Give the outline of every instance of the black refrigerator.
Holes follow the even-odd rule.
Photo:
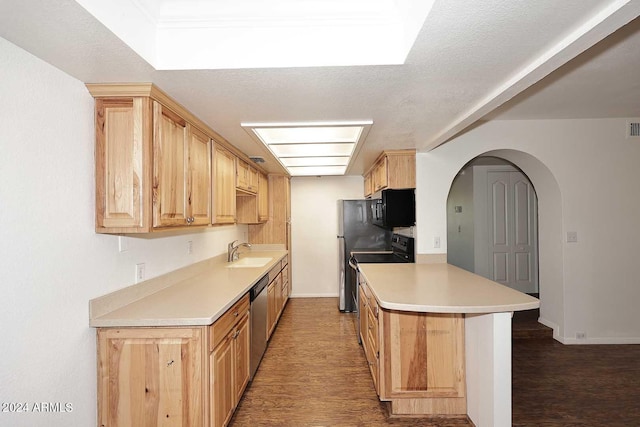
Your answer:
[[[339,310],[343,312],[354,312],[358,310],[352,295],[357,292],[355,271],[349,266],[349,259],[352,251],[383,251],[390,250],[392,231],[377,226],[372,223],[371,201],[363,199],[364,200],[338,200],[338,235],[339,267]]]

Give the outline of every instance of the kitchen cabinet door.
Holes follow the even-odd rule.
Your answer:
[[[214,207],[215,215],[213,223],[218,224],[231,224],[236,222],[236,196],[235,187],[236,183],[235,156],[228,151],[216,145],[214,149]]]
[[[379,160],[375,167],[373,172],[373,176],[374,192],[388,187],[388,162],[387,158],[386,156]]]
[[[363,350],[364,350],[366,354],[366,337],[368,324],[367,322],[368,316],[367,309],[368,311],[367,301],[367,297],[364,291],[364,286],[361,284],[358,291],[359,293],[358,309],[360,326],[360,340],[363,346]]]
[[[153,172],[154,181],[153,192],[154,196],[153,211],[153,227],[161,227],[183,225],[187,225],[187,172],[188,168],[187,163],[188,157],[187,126],[186,121],[157,102],[154,102]]]
[[[237,398],[234,385],[234,337],[235,331],[231,331],[224,339],[213,351],[210,356],[210,377],[211,419],[211,427],[221,427],[227,425],[232,416]]]
[[[203,340],[204,328],[102,328],[97,331],[98,350],[98,424],[106,426],[204,426],[204,419]]]
[[[269,218],[269,192],[268,177],[263,174],[258,174],[258,222],[266,222]]]
[[[96,148],[95,152],[96,198],[96,231],[104,233],[125,233],[148,232],[151,228],[151,168],[152,104],[149,98],[141,97],[128,97],[124,98],[96,98]]]
[[[236,330],[234,342],[234,365],[234,379],[235,399],[236,405],[239,402],[248,383],[250,378],[250,327],[249,316],[245,316],[244,319],[239,322]]]
[[[188,190],[187,197],[189,225],[207,225],[211,223],[211,211],[212,207],[211,198],[211,140],[207,135],[190,125],[188,125],[188,181],[187,186]]]
[[[366,197],[370,196],[373,192],[372,174],[369,171],[364,177],[364,196]]]
[[[268,285],[267,290],[267,322],[268,338],[270,338],[275,328],[277,320],[278,310],[277,304],[276,285],[276,279]]]
[[[399,312],[383,310],[384,350],[385,363],[380,365],[385,367],[385,398],[463,398],[465,393],[464,356],[464,321],[461,314]]]

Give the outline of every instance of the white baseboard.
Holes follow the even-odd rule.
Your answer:
[[[553,338],[558,341],[564,344],[563,337],[561,337],[560,333],[560,329],[559,325],[555,324],[555,323],[541,317],[538,317],[538,322],[552,329],[553,331]]]
[[[640,337],[598,337],[594,338],[579,339],[573,338],[564,338],[561,342],[566,345],[611,345],[620,344],[625,345],[636,344],[640,344]]]
[[[555,323],[540,317],[537,321],[542,324],[553,329],[553,338],[565,345],[604,345],[627,344],[640,344],[640,337],[588,337],[584,339],[577,339],[574,337],[564,337],[560,335],[560,327]]]

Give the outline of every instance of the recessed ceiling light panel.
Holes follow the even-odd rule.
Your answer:
[[[285,145],[275,144],[268,146],[276,156],[281,158],[286,157],[316,157],[320,156],[324,157],[333,156],[351,156],[355,144],[351,143],[331,144],[310,144],[287,144]]]
[[[274,155],[291,176],[325,175],[341,175],[345,174],[350,162],[351,156],[356,153],[360,145],[368,133],[372,120],[354,122],[270,123],[242,123],[245,130],[256,140],[264,144]]]
[[[292,167],[301,166],[347,166],[350,158],[347,156],[340,157],[290,157],[280,158],[282,164],[288,168]]]

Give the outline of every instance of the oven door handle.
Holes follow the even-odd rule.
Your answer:
[[[358,270],[357,264],[354,264],[353,260],[351,257],[348,262],[349,266],[352,268],[357,272]]]

